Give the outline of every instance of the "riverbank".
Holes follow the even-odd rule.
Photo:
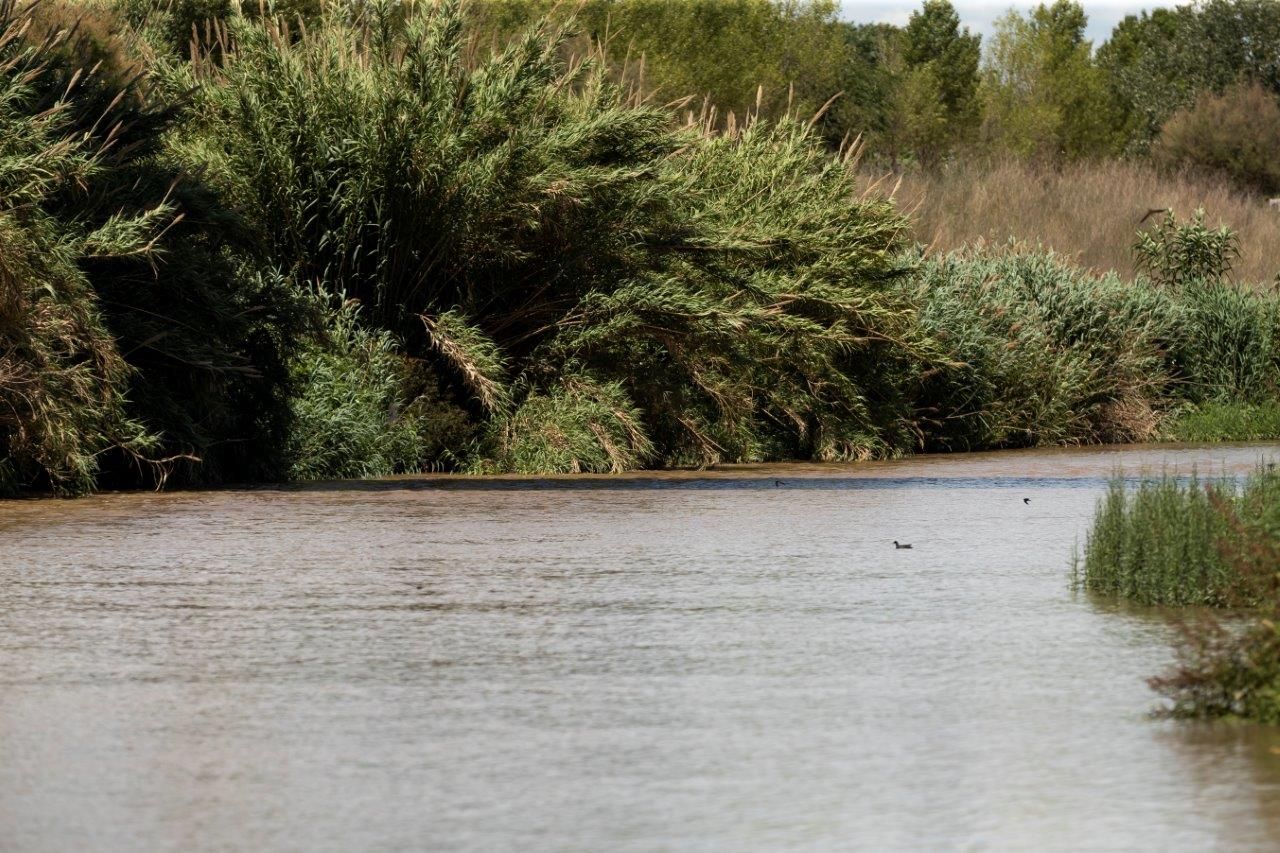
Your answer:
[[[1280,432],[1280,294],[1233,280],[1240,236],[1200,211],[1144,217],[1132,236],[1138,275],[1098,274],[1038,245],[976,246],[941,255],[912,244],[910,218],[885,185],[867,186],[857,146],[832,149],[813,116],[753,113],[731,120],[657,104],[620,85],[606,63],[573,61],[574,23],[545,20],[498,50],[474,45],[465,7],[450,3],[319,11],[310,25],[229,9],[191,42],[174,43],[135,8],[98,7],[82,29],[77,6],[0,4],[0,126],[5,126],[0,234],[0,491],[81,494],[100,489],[361,478],[428,470],[531,474],[633,471],[774,460],[863,461],[920,452],[1143,441],[1161,437],[1265,438]]]

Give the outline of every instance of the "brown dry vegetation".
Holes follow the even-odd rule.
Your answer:
[[[1142,218],[1152,209],[1171,208],[1180,216],[1188,216],[1201,206],[1206,210],[1206,225],[1226,224],[1239,234],[1241,254],[1229,277],[1244,282],[1273,282],[1280,271],[1280,210],[1268,208],[1266,199],[1241,193],[1220,180],[1192,175],[1163,173],[1143,164],[1117,161],[1046,167],[1009,160],[989,165],[960,163],[934,173],[907,173],[896,194],[905,209],[913,211],[916,238],[932,250],[947,251],[981,242],[1002,245],[1013,239],[1054,249],[1097,271],[1135,272],[1133,246],[1138,229],[1152,226],[1159,217]]]

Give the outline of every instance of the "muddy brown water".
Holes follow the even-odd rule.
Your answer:
[[[1238,446],[984,453],[855,466],[740,467],[711,472],[549,480],[432,478],[265,489],[0,503],[0,850],[414,850],[1273,849],[1280,844],[1280,734],[1260,727],[1174,723],[1147,716],[1158,700],[1143,681],[1171,662],[1167,619],[1071,594],[1068,563],[1113,470],[1246,471],[1280,446]]]

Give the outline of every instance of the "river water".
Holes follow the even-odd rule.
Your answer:
[[[267,489],[0,503],[0,850],[415,850],[1274,849],[1280,842],[1280,734],[1258,727],[1177,723],[1147,716],[1159,701],[1143,680],[1171,663],[1167,619],[1072,594],[1068,563],[1113,470],[1245,471],[1280,447],[1238,446],[979,453],[853,466],[736,467],[712,472],[550,480],[434,478]]]

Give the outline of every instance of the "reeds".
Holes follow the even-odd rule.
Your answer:
[[[1150,680],[1152,686],[1172,701],[1162,712],[1182,717],[1238,717],[1263,723],[1280,724],[1280,517],[1280,474],[1269,464],[1240,481],[1224,478],[1210,482],[1166,476],[1131,489],[1117,479],[1098,508],[1077,583],[1088,591],[1146,604],[1202,606],[1179,617],[1178,664],[1165,674]]]
[[[848,458],[890,453],[903,411],[879,412],[870,402],[879,364],[902,363],[919,343],[910,300],[895,284],[907,223],[887,198],[861,192],[851,159],[830,154],[805,120],[736,121],[731,132],[677,125],[671,111],[638,103],[603,74],[598,56],[579,63],[563,57],[571,29],[543,22],[489,56],[468,53],[459,5],[446,2],[406,10],[392,21],[371,5],[357,22],[331,18],[300,31],[236,18],[219,37],[217,52],[194,60],[197,106],[177,145],[186,159],[209,165],[209,174],[254,217],[268,255],[291,277],[361,301],[365,320],[400,337],[409,353],[428,363],[486,430],[482,454],[528,469],[534,459],[554,470],[616,470],[648,462],[696,464],[774,456]]]
[[[1268,207],[1266,199],[1240,192],[1221,180],[1188,173],[1170,173],[1139,162],[1113,160],[1046,167],[1010,158],[993,162],[961,161],[932,172],[906,172],[897,195],[905,210],[914,211],[915,237],[934,251],[943,252],[981,243],[1003,247],[1010,239],[1053,250],[1081,266],[1102,273],[1113,270],[1127,277],[1136,271],[1132,249],[1137,232],[1167,208],[1184,217],[1204,207],[1209,225],[1225,224],[1239,235],[1240,254],[1231,271],[1232,280],[1252,285],[1272,283],[1280,271],[1280,211]]]
[[[1221,502],[1233,503],[1238,497],[1236,483],[1225,479],[1206,482],[1194,476],[1185,480],[1168,475],[1131,486],[1118,477],[1099,503],[1076,580],[1085,591],[1127,599],[1145,605],[1222,605],[1248,603],[1249,591],[1225,559],[1220,548],[1232,530],[1221,509]]]

